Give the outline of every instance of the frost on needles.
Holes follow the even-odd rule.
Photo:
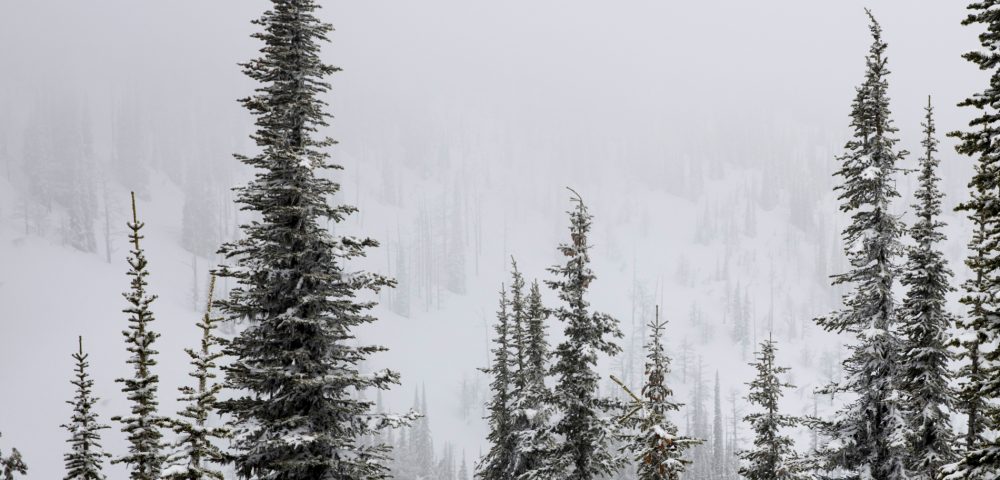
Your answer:
[[[340,186],[320,173],[342,168],[329,162],[325,149],[336,142],[319,134],[330,116],[322,97],[330,88],[325,78],[339,69],[321,61],[320,47],[333,27],[316,18],[317,2],[310,0],[271,0],[270,9],[254,22],[261,28],[253,36],[264,44],[261,56],[243,64],[245,74],[258,84],[254,94],[241,102],[255,117],[257,154],[237,157],[256,172],[249,184],[237,189],[237,201],[255,218],[241,226],[241,238],[221,247],[227,263],[217,273],[235,282],[229,297],[218,303],[227,318],[247,324],[226,350],[233,357],[225,378],[234,398],[221,403],[221,412],[231,415],[234,423],[234,462],[238,478],[268,478],[286,480],[387,478],[389,445],[365,443],[373,431],[406,419],[374,412],[372,402],[358,394],[371,389],[385,389],[399,381],[397,373],[386,370],[369,374],[361,373],[361,364],[385,347],[359,344],[353,331],[376,320],[368,311],[375,305],[365,297],[394,282],[379,275],[349,269],[347,264],[378,244],[372,239],[332,235],[327,222],[339,223],[356,210],[352,205],[330,205]]]

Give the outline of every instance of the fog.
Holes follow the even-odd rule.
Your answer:
[[[626,354],[602,361],[602,374],[628,375],[629,355],[641,357],[641,329],[657,303],[668,320],[667,351],[675,361],[674,391],[685,404],[694,393],[680,345],[689,341],[709,383],[718,370],[725,399],[742,413],[754,344],[770,332],[779,340],[779,361],[794,368],[789,408],[796,413],[833,408],[831,399],[816,400],[813,388],[838,374],[841,338],[818,329],[811,320],[837,307],[841,290],[829,286],[828,276],[845,269],[839,233],[847,221],[832,191],[836,159],[850,135],[849,105],[862,78],[869,44],[867,6],[881,23],[888,46],[890,103],[909,169],[916,168],[924,109],[930,94],[936,109],[948,238],[942,246],[959,281],[970,274],[962,263],[969,227],[951,208],[965,197],[972,161],[953,152],[954,141],[943,134],[966,126],[971,114],[955,104],[983,86],[987,77],[960,56],[978,45],[974,28],[960,26],[966,10],[958,1],[747,1],[366,0],[325,2],[318,14],[336,28],[322,56],[343,69],[330,78],[331,158],[346,169],[333,175],[343,185],[338,200],[358,206],[361,211],[335,230],[372,236],[383,244],[363,262],[366,268],[398,277],[400,288],[380,295],[379,321],[361,336],[390,348],[372,363],[402,372],[402,384],[383,396],[387,408],[402,412],[425,387],[436,456],[448,445],[471,466],[488,447],[482,409],[488,378],[476,369],[486,366],[498,291],[508,278],[511,255],[529,279],[552,279],[545,269],[561,261],[555,246],[568,239],[569,186],[581,194],[593,213],[594,307],[621,319]],[[250,115],[236,102],[255,88],[238,66],[259,53],[251,21],[269,5],[261,0],[80,1],[4,1],[0,9],[0,305],[0,452],[17,446],[29,465],[28,479],[61,476],[72,364],[78,334],[89,347],[108,451],[120,453],[125,439],[110,418],[127,408],[115,378],[125,374],[124,305],[128,191],[136,191],[146,234],[160,343],[161,409],[170,414],[189,366],[181,349],[193,345],[208,270],[221,261],[214,252],[221,242],[235,238],[242,219],[229,191],[252,175],[232,154],[253,152]],[[733,302],[750,311],[754,338],[739,340],[730,335]],[[915,174],[899,178],[898,213],[908,214]],[[743,425],[732,436],[745,446],[750,436]],[[110,467],[109,478],[126,478],[123,466]],[[561,336],[562,325],[551,321],[552,344]]]

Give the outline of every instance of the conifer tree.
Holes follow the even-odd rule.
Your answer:
[[[15,478],[14,474],[18,473],[22,475],[27,475],[27,467],[20,453],[16,448],[12,448],[11,452],[6,458],[0,450],[0,474],[2,474],[1,480],[14,480]]]
[[[721,406],[721,399],[719,373],[716,370],[714,390],[714,408],[713,425],[712,448],[712,456],[713,478],[717,480],[722,480],[724,477],[724,471],[726,462],[725,453],[725,444],[722,413]]]
[[[527,327],[527,319],[526,315],[527,303],[525,296],[525,284],[523,276],[518,269],[516,261],[512,256],[511,262],[512,272],[509,329],[509,345],[511,349],[512,381],[511,386],[513,390],[512,394],[516,396],[524,386],[524,378],[519,374],[525,367],[525,356],[526,346],[525,331]]]
[[[673,401],[673,393],[666,383],[671,359],[666,355],[662,342],[666,322],[660,320],[658,306],[655,317],[649,324],[649,336],[646,346],[645,377],[640,398],[635,398],[637,406],[622,419],[634,432],[624,448],[633,454],[637,465],[637,479],[642,480],[678,480],[682,476],[689,461],[683,458],[687,449],[702,442],[702,440],[678,435],[678,427],[669,420],[671,412],[678,411],[681,405]]]
[[[775,364],[776,342],[769,339],[761,343],[761,350],[757,353],[756,362],[751,362],[757,373],[753,381],[749,382],[750,391],[747,398],[750,404],[760,407],[758,411],[743,417],[750,424],[755,436],[752,449],[739,452],[739,456],[745,463],[739,471],[740,475],[749,480],[787,480],[811,478],[810,474],[803,469],[803,465],[794,449],[794,442],[792,438],[782,433],[783,429],[796,426],[801,422],[798,418],[780,413],[779,404],[784,389],[794,387],[778,378],[790,369],[786,367],[780,367]]]
[[[970,122],[968,130],[953,133],[960,140],[956,150],[975,159],[974,173],[969,185],[971,198],[958,206],[957,210],[966,212],[975,227],[966,263],[972,271],[972,276],[963,286],[965,293],[961,301],[968,307],[968,317],[957,323],[965,332],[957,342],[962,348],[959,355],[966,364],[959,373],[961,377],[958,404],[967,418],[967,430],[964,436],[964,456],[958,463],[947,468],[950,478],[994,478],[1000,468],[1000,437],[984,435],[1000,423],[1000,409],[995,406],[1000,393],[1000,325],[996,318],[1000,313],[996,293],[1000,285],[1000,210],[1000,192],[997,188],[1000,175],[1000,144],[997,137],[1000,121],[995,112],[1000,98],[1000,60],[994,52],[1000,36],[1000,17],[996,16],[997,0],[983,0],[969,4],[969,14],[961,23],[985,28],[978,36],[983,49],[964,53],[964,58],[990,74],[989,85],[958,105],[976,109],[978,115]]]
[[[945,310],[947,292],[954,290],[950,285],[952,274],[938,245],[946,238],[940,231],[945,225],[940,220],[942,192],[938,188],[935,128],[931,103],[928,97],[924,126],[924,154],[920,161],[919,187],[915,193],[916,203],[914,207],[916,221],[910,230],[914,245],[908,249],[908,259],[900,281],[908,290],[900,313],[901,330],[904,335],[902,366],[902,389],[906,395],[906,407],[911,436],[912,462],[909,466],[911,477],[931,480],[938,477],[940,468],[954,459],[953,444],[954,440],[949,413],[953,407],[953,395],[950,389],[951,378],[948,330],[954,318]]]
[[[417,467],[417,478],[431,478],[434,468],[434,463],[435,451],[429,421],[429,412],[426,393],[426,386],[422,386],[419,410],[418,411],[420,416],[414,423],[411,439],[411,447],[414,453],[415,463]]]
[[[703,372],[703,359],[699,356],[693,370],[691,392],[691,401],[688,405],[689,422],[686,431],[688,435],[694,438],[707,439],[710,433],[708,427],[707,414],[705,406],[706,396],[706,389]],[[697,444],[692,447],[689,455],[691,462],[689,473],[690,477],[697,480],[710,480],[712,475],[712,464],[709,446],[704,444]]]
[[[162,428],[166,426],[166,419],[157,413],[158,376],[151,371],[157,363],[155,356],[159,353],[151,347],[159,335],[150,328],[154,318],[150,305],[157,297],[147,292],[148,263],[141,245],[143,223],[138,220],[134,191],[132,197],[132,221],[127,224],[131,232],[129,237],[132,247],[128,261],[130,268],[128,274],[131,278],[130,291],[123,293],[130,306],[123,311],[129,315],[129,328],[123,331],[130,357],[126,362],[134,367],[134,375],[130,378],[120,378],[115,381],[123,384],[122,390],[131,404],[131,416],[117,416],[112,419],[121,423],[130,444],[128,454],[114,459],[111,463],[125,463],[130,469],[130,479],[135,480],[159,480],[166,456],[162,442]]]
[[[226,427],[212,427],[208,425],[211,416],[217,412],[218,396],[223,386],[215,381],[219,358],[223,355],[221,349],[226,341],[213,333],[221,319],[213,315],[212,309],[214,298],[215,276],[211,275],[209,282],[207,307],[201,321],[196,324],[202,334],[199,349],[185,349],[194,368],[189,375],[197,380],[195,386],[183,386],[178,389],[182,395],[178,400],[187,405],[170,424],[177,436],[174,446],[175,451],[168,461],[168,466],[164,473],[165,478],[173,480],[223,480],[223,473],[219,467],[228,461],[228,456],[212,441],[230,438],[230,430]]]
[[[359,364],[385,347],[356,343],[354,330],[376,320],[368,311],[375,305],[364,296],[394,282],[381,276],[347,267],[348,263],[379,244],[373,239],[334,235],[328,229],[328,222],[338,223],[357,210],[351,205],[330,205],[340,186],[320,173],[342,168],[329,162],[325,149],[335,142],[318,134],[330,118],[322,97],[330,88],[325,78],[339,69],[322,62],[319,49],[333,27],[317,18],[318,3],[314,0],[271,0],[271,7],[255,23],[263,29],[252,36],[264,43],[261,56],[243,65],[245,74],[259,84],[254,94],[241,102],[255,117],[256,130],[252,137],[261,151],[257,155],[236,157],[256,170],[254,179],[237,190],[237,201],[257,219],[242,226],[242,238],[221,248],[228,264],[220,268],[220,275],[236,280],[229,298],[218,303],[228,318],[246,321],[248,326],[233,340],[227,351],[233,358],[225,381],[235,392],[234,398],[221,403],[220,412],[232,415],[235,424],[234,461],[238,478],[309,479],[385,479],[388,445],[362,446],[369,433],[407,419],[373,413],[373,403],[356,394],[369,388],[384,389],[398,382],[398,374],[387,369],[366,376],[359,372]]]
[[[611,474],[620,468],[620,462],[609,448],[614,426],[605,414],[615,407],[614,402],[598,395],[599,378],[596,368],[599,354],[616,355],[621,349],[613,340],[623,336],[618,326],[618,320],[606,314],[589,311],[589,303],[586,298],[587,291],[595,276],[590,268],[588,237],[592,218],[580,196],[574,192],[575,209],[570,211],[570,243],[561,244],[558,249],[567,259],[566,264],[552,267],[548,271],[558,278],[546,282],[564,304],[553,311],[553,315],[565,324],[565,340],[555,348],[555,364],[551,372],[557,377],[552,401],[561,414],[554,428],[555,433],[562,436],[562,442],[546,462],[566,480],[590,480]]]
[[[495,333],[492,364],[484,371],[492,376],[490,387],[492,394],[491,400],[487,405],[488,414],[487,419],[490,432],[487,438],[492,445],[477,466],[476,477],[485,480],[509,480],[514,453],[513,422],[511,411],[512,372],[514,367],[511,357],[510,305],[505,288],[501,288]]]
[[[555,412],[549,402],[551,393],[545,383],[547,367],[548,349],[545,323],[548,313],[542,303],[538,282],[533,282],[526,301],[523,349],[523,366],[514,373],[518,387],[512,400],[512,406],[514,446],[512,468],[512,478],[522,480],[530,480],[551,478],[545,460],[555,447],[555,440],[550,422]]]
[[[462,459],[457,475],[457,480],[469,480],[467,464],[464,451],[463,452]]]
[[[76,361],[75,378],[70,382],[77,388],[74,400],[66,402],[73,406],[73,412],[70,423],[61,426],[71,434],[67,441],[71,446],[70,451],[63,455],[67,472],[64,480],[102,480],[106,478],[103,472],[104,460],[111,456],[101,448],[100,430],[110,428],[99,423],[94,408],[99,399],[93,395],[93,381],[87,372],[89,355],[84,353],[82,345],[82,337],[78,337],[78,351],[71,356]]]
[[[843,180],[837,187],[842,211],[851,215],[851,222],[843,232],[845,249],[851,268],[848,272],[834,276],[834,284],[852,285],[855,289],[843,298],[844,308],[816,321],[828,331],[857,335],[857,343],[850,346],[851,356],[843,362],[847,377],[838,385],[830,386],[828,392],[847,391],[858,396],[839,410],[834,418],[823,426],[825,433],[832,441],[820,449],[828,470],[840,469],[882,480],[898,480],[906,478],[906,425],[898,387],[900,350],[896,321],[896,304],[892,290],[898,269],[896,262],[902,248],[899,239],[904,227],[890,209],[892,199],[899,196],[894,184],[897,163],[907,152],[896,150],[895,128],[892,124],[887,93],[885,45],[880,26],[868,11],[873,42],[866,60],[865,81],[857,88],[851,114],[854,138],[847,142],[845,153],[837,159],[843,164],[837,173]]]

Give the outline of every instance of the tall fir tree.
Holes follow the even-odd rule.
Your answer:
[[[196,325],[201,331],[200,349],[196,350],[189,348],[185,350],[191,360],[193,371],[188,374],[196,380],[196,386],[183,386],[179,388],[181,396],[178,400],[186,406],[170,424],[177,437],[174,446],[175,451],[168,460],[168,466],[163,473],[164,478],[172,480],[223,480],[223,473],[220,467],[230,460],[215,441],[231,438],[229,427],[210,427],[209,422],[218,409],[218,398],[223,386],[216,381],[219,360],[223,355],[221,348],[225,346],[226,341],[213,333],[222,319],[214,316],[212,311],[216,278],[213,274],[209,279],[207,304],[204,316]]]
[[[897,259],[902,249],[899,239],[903,230],[902,222],[891,212],[891,202],[898,194],[894,182],[898,162],[906,155],[905,151],[897,151],[887,92],[886,44],[882,39],[882,28],[868,11],[873,42],[866,58],[866,75],[853,100],[851,115],[854,138],[847,142],[845,153],[837,159],[843,164],[836,174],[843,180],[837,187],[842,211],[851,215],[851,221],[843,233],[845,252],[851,267],[848,272],[834,276],[834,285],[852,285],[854,290],[843,298],[844,308],[816,321],[825,330],[856,335],[858,341],[849,347],[852,355],[844,361],[845,381],[829,387],[829,392],[844,391],[856,394],[856,398],[842,408],[823,428],[831,441],[820,450],[828,470],[844,470],[852,474],[882,480],[900,480],[906,478],[906,423],[898,386],[900,353],[896,306],[892,290],[898,272]]]
[[[673,401],[673,393],[665,381],[669,375],[671,359],[666,355],[662,341],[666,323],[660,319],[658,306],[655,317],[649,324],[649,337],[645,346],[646,356],[644,379],[640,398],[635,398],[636,406],[623,419],[625,424],[632,430],[625,448],[636,462],[637,476],[638,480],[679,480],[684,473],[689,460],[684,459],[685,450],[702,442],[702,440],[679,435],[677,426],[669,419],[672,412],[678,411],[681,405]]]
[[[540,480],[550,478],[551,474],[547,469],[545,460],[556,445],[551,423],[554,413],[550,400],[551,393],[545,383],[549,350],[547,341],[545,323],[549,314],[542,303],[541,293],[537,282],[533,282],[526,300],[522,349],[523,365],[513,374],[517,388],[511,401],[511,413],[513,417],[513,436],[514,448],[511,469],[512,478],[520,480]]]
[[[936,157],[937,143],[932,107],[929,97],[924,124],[923,156],[920,160],[919,186],[915,193],[916,203],[913,207],[917,219],[909,231],[914,243],[907,251],[907,261],[900,281],[907,289],[900,314],[901,331],[904,335],[901,375],[911,436],[912,462],[909,466],[912,479],[937,479],[942,466],[953,461],[955,457],[953,446],[955,438],[951,428],[950,415],[954,403],[950,385],[952,380],[949,364],[951,356],[947,346],[950,340],[948,332],[954,319],[946,310],[946,294],[954,289],[950,284],[952,274],[938,245],[946,238],[940,230],[945,226],[939,219],[943,194],[938,188],[939,179],[936,173],[939,161]]]
[[[567,259],[566,263],[548,269],[556,278],[545,283],[556,292],[563,304],[553,311],[553,315],[565,325],[565,340],[556,347],[552,373],[557,377],[553,393],[553,403],[561,415],[553,429],[563,440],[546,462],[565,480],[590,480],[612,474],[620,468],[621,463],[610,447],[614,431],[614,424],[607,414],[616,407],[614,401],[599,396],[599,376],[596,368],[599,354],[614,356],[621,350],[614,340],[622,337],[618,320],[606,314],[589,311],[589,303],[586,298],[588,289],[595,276],[590,268],[588,237],[592,218],[580,196],[573,191],[573,202],[577,205],[570,212],[570,242],[559,245],[559,250]]]
[[[964,362],[958,395],[958,405],[967,418],[963,457],[957,464],[947,467],[951,478],[995,478],[1000,467],[1000,437],[986,434],[1000,425],[1000,409],[996,406],[1000,391],[1000,313],[996,292],[1000,286],[1000,178],[1000,121],[996,107],[1000,102],[1000,59],[994,51],[1000,38],[1000,17],[996,12],[1000,3],[996,0],[983,0],[969,4],[969,13],[962,23],[984,28],[978,36],[983,49],[968,52],[962,56],[990,75],[989,86],[958,104],[976,109],[977,115],[969,124],[968,130],[953,133],[959,140],[956,151],[975,159],[974,174],[969,183],[970,199],[960,204],[957,209],[966,213],[975,226],[966,263],[972,272],[971,278],[963,284],[965,294],[961,300],[967,307],[967,317],[957,323],[964,332],[956,343],[961,347],[959,356]]]
[[[70,451],[63,455],[66,469],[65,480],[104,480],[103,466],[105,459],[110,457],[101,446],[100,430],[111,428],[98,422],[94,407],[100,398],[93,395],[93,381],[87,371],[89,355],[83,352],[82,337],[78,337],[78,351],[71,356],[75,362],[74,378],[71,382],[76,389],[75,398],[66,402],[74,407],[70,422],[61,426],[71,434],[67,441],[71,446]]]
[[[492,396],[487,405],[490,448],[477,465],[475,477],[484,480],[506,480],[511,478],[511,467],[513,463],[514,452],[513,419],[511,409],[512,373],[515,369],[514,361],[511,357],[511,325],[510,304],[505,287],[501,288],[499,305],[497,315],[492,362],[485,372],[490,374],[492,378],[490,385]]]
[[[129,266],[130,290],[123,294],[129,305],[123,312],[129,315],[129,328],[123,331],[130,357],[126,362],[134,367],[134,375],[130,378],[120,378],[115,381],[123,384],[122,390],[131,404],[131,416],[113,416],[114,421],[120,422],[130,444],[128,454],[114,459],[111,463],[124,463],[129,467],[131,480],[159,480],[166,456],[162,440],[162,430],[168,421],[157,413],[158,402],[157,395],[159,377],[151,371],[157,364],[155,357],[158,353],[152,346],[160,335],[150,328],[155,316],[149,307],[156,297],[147,291],[148,263],[141,245],[143,223],[138,220],[134,191],[131,196],[132,221],[127,224],[132,248],[128,260]]]
[[[219,268],[220,275],[234,279],[237,284],[219,305],[228,318],[249,322],[226,350],[233,358],[225,379],[236,395],[221,404],[220,410],[231,415],[236,426],[234,448],[236,475],[241,478],[302,479],[385,479],[388,445],[362,445],[371,430],[384,428],[406,419],[373,413],[373,403],[356,394],[370,388],[385,389],[398,382],[398,374],[387,369],[369,375],[360,373],[358,365],[385,347],[357,343],[354,330],[377,320],[368,312],[375,304],[364,297],[394,282],[382,276],[346,267],[378,242],[371,239],[332,235],[327,222],[340,223],[357,209],[350,205],[330,205],[340,186],[319,173],[342,168],[329,162],[325,149],[335,142],[318,134],[329,118],[323,96],[330,88],[325,78],[339,69],[322,62],[319,47],[333,28],[315,15],[319,5],[315,0],[271,0],[271,8],[254,22],[262,28],[252,36],[264,43],[261,56],[243,65],[245,74],[259,84],[254,94],[241,102],[255,118],[256,130],[252,137],[261,151],[253,156],[236,156],[257,171],[253,180],[237,190],[237,201],[256,218],[241,226],[242,238],[221,248],[228,264]]]
[[[758,411],[744,417],[744,421],[749,423],[754,434],[753,448],[739,452],[739,456],[745,463],[739,470],[740,475],[749,480],[784,480],[807,479],[812,477],[795,451],[793,439],[782,432],[783,429],[796,426],[801,422],[798,418],[780,413],[779,402],[783,395],[783,390],[795,387],[779,378],[788,371],[787,367],[777,366],[775,362],[776,344],[770,338],[762,343],[755,362],[749,364],[755,368],[757,373],[754,379],[748,383],[750,390],[747,398],[749,403],[758,407]]]

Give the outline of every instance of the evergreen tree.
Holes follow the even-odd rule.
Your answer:
[[[329,162],[325,148],[335,143],[329,138],[317,138],[317,131],[327,125],[328,114],[322,97],[330,88],[325,78],[339,69],[323,63],[319,47],[333,28],[316,17],[316,0],[271,0],[271,8],[254,22],[263,29],[253,36],[264,43],[261,56],[243,65],[245,74],[259,84],[254,94],[241,102],[255,116],[255,141],[261,153],[238,159],[256,169],[255,179],[237,190],[238,202],[257,219],[242,226],[242,238],[221,248],[229,264],[220,268],[220,275],[237,281],[228,299],[218,303],[229,318],[249,322],[226,350],[234,358],[227,371],[227,383],[235,392],[234,398],[221,403],[220,411],[231,415],[236,426],[234,443],[236,475],[241,478],[302,479],[385,479],[388,445],[362,446],[367,434],[406,419],[372,412],[373,403],[355,395],[370,388],[384,389],[399,381],[397,373],[387,370],[368,375],[359,373],[359,364],[385,347],[356,344],[354,330],[377,320],[367,312],[375,303],[362,298],[393,282],[381,276],[347,268],[347,264],[379,244],[372,239],[332,235],[326,222],[340,223],[356,210],[354,206],[329,204],[340,186],[319,173],[342,168]]]
[[[420,402],[418,411],[421,416],[414,423],[411,439],[411,447],[414,454],[415,464],[417,468],[417,478],[432,478],[434,470],[435,451],[429,421],[429,413],[426,395],[426,386],[422,387]]]
[[[511,408],[512,372],[515,368],[511,355],[510,306],[505,287],[500,290],[500,298],[495,329],[496,335],[494,339],[493,360],[489,368],[484,371],[492,376],[491,389],[492,397],[487,406],[490,448],[477,465],[476,477],[485,480],[506,480],[510,478],[514,453],[513,422]]]
[[[746,463],[738,472],[749,480],[786,480],[811,478],[794,449],[794,441],[789,436],[781,434],[783,429],[796,426],[801,422],[798,418],[780,413],[779,404],[784,389],[795,387],[782,381],[779,377],[790,369],[786,367],[779,367],[775,363],[776,342],[769,339],[761,343],[761,350],[757,354],[756,362],[749,364],[756,368],[757,374],[753,381],[749,382],[750,391],[747,398],[750,404],[760,407],[760,411],[745,416],[744,420],[750,424],[755,436],[753,448],[739,452],[739,457]]]
[[[467,464],[464,451],[463,452],[462,459],[457,475],[457,480],[469,480]]]
[[[435,480],[455,480],[454,459],[452,444],[446,444],[441,457],[437,464],[433,478]]]
[[[514,446],[512,468],[512,478],[522,480],[532,480],[551,478],[545,460],[555,447],[555,439],[550,421],[554,414],[553,409],[549,402],[551,393],[545,383],[548,348],[545,323],[548,313],[542,303],[541,295],[538,283],[533,281],[527,300],[525,315],[524,341],[522,345],[524,366],[514,372],[515,383],[518,387],[512,400],[512,406]]]
[[[716,371],[714,390],[714,412],[713,423],[712,452],[713,456],[712,460],[713,474],[713,478],[717,480],[723,480],[726,461],[725,443],[721,405],[721,401],[720,384],[718,371]]]
[[[14,474],[19,473],[22,475],[26,475],[27,471],[27,466],[23,460],[21,454],[16,448],[12,448],[11,452],[6,458],[0,450],[0,474],[2,474],[1,480],[14,480]]]
[[[848,272],[834,276],[834,284],[854,285],[854,290],[844,297],[844,309],[817,320],[818,324],[829,331],[856,334],[859,342],[850,346],[851,356],[843,362],[847,378],[827,391],[851,391],[858,397],[841,409],[833,419],[824,426],[825,433],[833,440],[820,451],[829,470],[841,469],[880,480],[906,479],[906,423],[898,389],[900,346],[896,322],[896,304],[892,290],[898,268],[895,262],[902,249],[899,238],[904,227],[890,209],[892,199],[898,196],[893,177],[897,170],[896,164],[907,152],[894,149],[897,139],[892,136],[896,131],[890,118],[885,51],[881,28],[869,12],[873,42],[866,60],[867,69],[864,82],[858,87],[851,114],[854,138],[846,143],[846,153],[838,159],[843,164],[837,174],[843,181],[836,189],[842,202],[841,210],[852,215],[851,222],[843,232],[845,251],[852,267]]]
[[[212,307],[214,299],[215,275],[209,281],[207,306],[203,318],[197,325],[202,334],[199,350],[185,349],[194,368],[189,375],[197,380],[195,387],[185,386],[179,388],[181,395],[179,401],[186,404],[185,408],[177,414],[179,418],[171,421],[171,427],[178,436],[174,446],[176,450],[168,462],[169,466],[164,472],[164,477],[173,480],[192,480],[223,479],[223,472],[210,464],[223,465],[228,461],[227,455],[212,440],[230,438],[230,430],[225,427],[209,427],[208,422],[217,409],[218,397],[223,385],[216,382],[217,361],[223,355],[220,348],[225,345],[225,341],[213,333],[221,319],[212,315]]]
[[[1000,20],[995,11],[1000,2],[994,0],[982,0],[969,5],[970,14],[963,20],[963,25],[974,25],[986,28],[978,37],[983,49],[966,53],[962,57],[991,74],[987,88],[963,101],[958,105],[975,108],[978,116],[971,121],[967,131],[953,133],[959,140],[957,151],[976,160],[974,174],[969,184],[971,198],[958,206],[958,210],[965,211],[976,227],[969,245],[970,254],[965,261],[974,274],[963,286],[965,294],[961,302],[968,307],[968,317],[957,323],[966,332],[957,343],[963,348],[959,356],[965,361],[957,404],[967,417],[964,458],[947,469],[950,478],[995,478],[1000,467],[1000,437],[984,435],[1000,423],[1000,408],[995,406],[1000,393],[1000,326],[996,292],[1000,285],[1000,220],[1000,192],[997,187],[1000,176],[1000,144],[997,137],[1000,121],[995,112],[1000,99],[1000,60],[994,51],[1000,36]]]
[[[595,277],[589,266],[589,246],[587,242],[592,218],[580,197],[574,192],[575,207],[570,213],[570,243],[561,244],[558,249],[567,259],[567,264],[551,267],[548,271],[558,278],[545,283],[556,292],[563,305],[553,311],[554,316],[565,324],[565,339],[555,350],[556,361],[552,371],[557,378],[553,396],[554,404],[561,414],[554,428],[555,433],[562,436],[562,442],[547,463],[566,480],[589,480],[611,474],[620,467],[620,462],[609,448],[614,426],[604,414],[614,407],[613,402],[598,396],[599,377],[596,368],[599,354],[614,355],[621,351],[613,339],[622,337],[618,324],[618,320],[606,314],[588,312],[587,289]]]
[[[693,384],[691,388],[691,401],[688,405],[689,422],[686,429],[687,434],[694,438],[705,439],[709,438],[707,415],[705,406],[706,396],[706,389],[703,372],[703,364],[702,357],[697,357],[697,363],[693,368]],[[690,452],[691,466],[689,472],[690,478],[697,480],[711,480],[712,472],[711,452],[708,445],[698,444],[692,447]]]
[[[512,354],[511,361],[512,367],[511,386],[513,390],[512,394],[517,396],[524,387],[524,377],[518,374],[525,369],[525,359],[526,345],[525,331],[527,327],[527,303],[524,290],[525,284],[523,276],[518,269],[516,262],[512,257],[511,263],[512,267],[512,274],[510,309],[509,344]]]
[[[101,448],[100,430],[110,428],[98,422],[94,407],[99,399],[93,395],[93,381],[87,372],[88,363],[87,359],[89,355],[83,352],[82,337],[78,337],[78,351],[71,356],[76,361],[75,378],[70,382],[77,388],[74,400],[66,402],[73,406],[73,412],[70,423],[62,425],[70,434],[69,442],[72,450],[63,455],[67,472],[64,480],[102,480],[106,478],[103,472],[103,465],[106,458],[111,456]]]
[[[122,390],[132,404],[130,417],[115,416],[113,420],[121,423],[130,445],[128,454],[112,460],[112,463],[124,463],[130,467],[130,479],[135,480],[159,480],[166,456],[162,443],[162,429],[166,424],[166,419],[157,413],[158,376],[151,371],[156,364],[155,356],[159,353],[151,346],[160,335],[150,328],[154,318],[150,305],[157,297],[147,292],[148,262],[140,245],[141,233],[144,223],[138,221],[134,192],[132,194],[132,221],[127,224],[131,232],[129,238],[133,246],[128,261],[130,267],[131,287],[124,295],[130,306],[123,311],[129,315],[129,328],[122,332],[128,345],[127,349],[131,356],[127,362],[134,367],[134,375],[130,378],[120,378],[115,381],[124,384]]]
[[[944,225],[939,219],[942,194],[938,187],[935,128],[932,108],[929,97],[924,126],[924,155],[920,161],[919,187],[915,193],[917,203],[913,206],[917,219],[910,231],[914,245],[908,249],[908,259],[900,282],[908,288],[900,316],[901,330],[905,336],[902,363],[902,389],[906,394],[906,407],[909,417],[909,428],[912,432],[911,445],[913,462],[909,465],[912,478],[937,479],[941,466],[954,460],[953,438],[949,413],[953,406],[953,395],[950,390],[951,374],[949,369],[950,355],[947,346],[952,317],[945,309],[947,292],[951,291],[950,280],[952,275],[938,245],[946,237],[939,231]]]
[[[671,359],[666,355],[662,342],[666,322],[660,321],[658,307],[656,316],[649,326],[649,337],[646,347],[645,377],[640,398],[635,398],[637,405],[632,414],[639,413],[639,416],[627,416],[622,420],[634,430],[625,449],[632,453],[637,464],[637,479],[642,480],[678,480],[684,472],[689,461],[683,458],[685,450],[703,441],[678,435],[678,429],[669,418],[671,412],[678,411],[681,405],[672,401],[673,393],[666,383]]]

